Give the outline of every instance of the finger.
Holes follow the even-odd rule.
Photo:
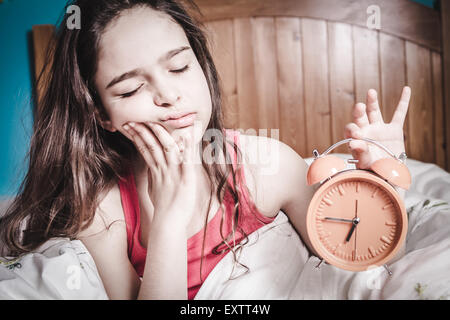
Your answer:
[[[166,162],[165,157],[163,154],[162,148],[158,140],[154,135],[147,127],[140,123],[136,123],[133,128],[138,134],[137,136],[142,140],[136,139],[136,142],[140,141],[139,148],[140,153],[149,151],[148,152],[153,158],[155,163],[157,167],[162,167],[166,166]]]
[[[351,151],[359,153],[367,151],[367,143],[363,140],[357,140],[363,138],[362,131],[360,127],[356,124],[354,123],[350,123],[345,126],[345,138],[350,138],[357,139],[355,140],[350,141],[348,145]]]
[[[369,125],[370,124],[367,116],[366,109],[366,105],[363,103],[356,103],[353,110],[353,121],[361,128],[362,128]]]
[[[175,142],[176,142],[178,149],[181,155],[184,152],[185,148],[186,147],[182,136],[179,136]]]
[[[405,120],[409,105],[409,103],[411,95],[411,91],[410,87],[406,86],[405,86],[402,91],[401,97],[398,105],[391,121],[391,123],[397,123],[403,127],[404,122]]]
[[[180,151],[178,145],[173,138],[162,125],[155,123],[148,122],[147,124],[150,128],[156,137],[159,141],[163,149],[165,158],[168,164],[179,164]]]
[[[140,136],[138,132],[131,127],[125,124],[124,128],[130,137],[130,139],[133,143],[138,151],[142,156],[148,167],[154,167],[156,163],[150,151],[147,147],[145,142],[144,141]]]
[[[369,121],[369,123],[372,123],[383,122],[383,120],[381,112],[378,101],[377,94],[376,90],[372,89],[369,89],[367,95],[367,113]]]
[[[193,140],[193,136],[189,133],[187,137],[183,136],[183,143],[185,147],[183,154],[183,167],[186,168],[192,167],[194,163],[195,159],[194,157],[195,153],[195,145]]]
[[[179,152],[178,156],[178,160],[177,164],[181,164],[183,162],[185,147],[186,149],[185,144],[182,136],[179,136],[176,142],[178,146]]]
[[[356,152],[358,154],[368,151],[368,147],[366,142],[362,140],[354,140],[350,142],[349,143],[349,147],[352,152]]]
[[[133,129],[127,124],[126,124],[122,126],[123,130],[124,131],[120,130],[119,130],[122,134],[126,136],[129,140],[133,141],[133,132],[135,133]]]
[[[363,138],[361,129],[357,124],[353,123],[350,123],[345,126],[344,131],[345,138],[350,138],[359,139]]]

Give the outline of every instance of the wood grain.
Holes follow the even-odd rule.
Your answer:
[[[405,48],[404,40],[380,32],[380,59],[381,81],[381,86],[382,96],[380,100],[383,117],[385,122],[390,122],[400,99],[401,93],[403,88],[406,84],[405,73],[406,75]]]
[[[433,111],[433,104],[431,76],[431,65],[430,50],[407,41],[406,46],[407,78],[407,82],[411,89],[412,94],[407,118],[408,124],[408,128],[407,153],[409,157],[426,162],[435,162],[434,120]]]
[[[303,17],[345,23],[365,28],[370,15],[367,12],[367,8],[372,5],[376,5],[380,7],[381,18],[380,31],[413,42],[417,43],[437,51],[441,51],[441,31],[438,11],[408,0],[289,0],[276,0],[272,1],[264,0],[195,0],[207,21],[234,18],[244,18],[260,16],[288,16]]]
[[[443,38],[442,46],[443,60],[442,58],[443,84],[444,103],[445,135],[446,164],[447,171],[450,171],[450,4],[448,0],[441,0],[440,3],[441,12],[442,30],[442,40]]]
[[[236,81],[238,90],[237,95],[239,114],[239,127],[244,130],[258,128],[259,111],[257,97],[256,79],[254,59],[254,54],[252,30],[252,26],[250,20],[246,18],[238,19],[234,19],[235,48],[236,70]]]
[[[354,66],[355,88],[356,102],[361,102],[366,103],[367,93],[369,89],[375,89],[380,96],[382,95],[380,88],[379,50],[378,33],[377,31],[353,26],[354,58]]]
[[[310,19],[302,19],[303,51],[304,62],[303,67],[304,71],[305,91],[306,132],[307,138],[307,144],[310,149],[308,153],[312,155],[313,149],[317,149],[321,153],[327,149],[332,143],[331,134],[331,116],[329,98],[327,39],[327,26],[325,21]]]
[[[353,54],[352,29],[350,25],[341,23],[328,22],[328,38],[329,70],[330,100],[331,111],[332,141],[334,143],[345,138],[344,133],[344,129],[346,124],[353,121],[352,111],[355,103],[353,64]],[[348,144],[339,146],[332,152],[349,153]]]
[[[36,25],[32,27],[32,33],[33,41],[35,76],[36,81],[35,85],[36,97],[37,111],[36,116],[40,115],[41,106],[40,102],[48,79],[49,68],[51,64],[51,60],[51,56],[47,57],[47,51],[50,50],[49,45],[51,40],[54,35],[55,31],[55,26],[51,25]],[[50,59],[50,61],[45,70],[43,70],[47,58]],[[42,72],[41,78],[39,78]]]
[[[309,157],[308,153],[306,139],[306,124],[304,101],[304,90],[302,55],[301,32],[300,19],[296,18],[282,17],[277,17],[275,20],[277,39],[278,89],[279,95],[280,139],[291,147],[299,154],[305,157]]]
[[[436,155],[435,153],[436,164],[442,168],[446,170],[445,135],[445,112],[443,103],[442,78],[442,68],[441,55],[436,52],[431,52],[432,73],[433,95],[434,117],[434,123],[435,149]]]
[[[233,26],[233,20],[228,19],[226,20],[212,21],[205,24],[205,25],[209,31],[208,35],[210,40],[211,52],[220,79],[222,83],[223,101],[223,109],[224,127],[236,129],[239,127],[239,114],[237,93],[235,57]]]
[[[255,68],[256,94],[254,97],[258,106],[258,124],[254,128],[255,130],[266,129],[270,131],[270,129],[279,129],[279,123],[278,88],[277,61],[276,46],[276,39],[274,19],[271,17],[251,18],[253,35],[254,61]]]

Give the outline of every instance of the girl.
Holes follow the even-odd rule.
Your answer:
[[[299,231],[301,213],[306,211],[315,189],[306,185],[307,163],[288,146],[272,139],[245,135],[233,130],[225,130],[222,124],[220,83],[200,23],[188,13],[188,9],[199,10],[192,1],[186,7],[174,0],[78,0],[73,3],[80,8],[82,16],[81,29],[67,29],[65,17],[58,29],[48,83],[42,101],[42,112],[36,120],[31,143],[29,169],[18,196],[1,221],[3,238],[12,255],[21,255],[34,250],[51,237],[65,237],[82,240],[94,259],[108,295],[112,299],[193,299],[208,274],[227,252],[235,254],[244,243],[247,235],[275,218],[280,209],[286,213],[294,227]],[[347,125],[345,135],[354,138],[365,137],[380,141],[398,155],[404,148],[402,127],[407,112],[410,90],[405,88],[392,122],[386,125],[382,120],[375,91],[369,91],[366,104],[357,104],[354,109],[354,122]],[[359,167],[367,167],[380,156],[359,140],[350,145],[354,157],[360,160]],[[267,159],[259,159],[254,149],[273,150],[269,145],[276,145],[278,154],[275,174],[265,175],[261,172]],[[207,161],[204,150],[212,150],[213,161]],[[25,227],[23,238],[18,231],[23,223]],[[273,154],[267,154],[270,163],[275,161]]]

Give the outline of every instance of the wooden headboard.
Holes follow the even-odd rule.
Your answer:
[[[412,89],[412,97],[405,125],[406,150],[408,157],[426,162],[434,163],[449,171],[450,153],[445,128],[450,131],[449,106],[445,117],[442,62],[441,23],[439,12],[407,0],[195,0],[201,11],[209,35],[211,51],[223,85],[225,127],[241,129],[247,133],[260,134],[259,129],[267,129],[269,137],[272,129],[279,129],[279,138],[304,157],[311,157],[313,148],[322,152],[335,142],[343,139],[344,126],[351,121],[351,109],[356,102],[364,102],[368,89],[373,88],[377,90],[385,122],[390,121],[399,99],[402,87],[408,84]],[[34,26],[36,61],[47,41],[45,34],[51,34],[52,26]],[[348,153],[347,145],[335,148],[335,152]],[[367,28],[376,20],[369,20],[378,17],[380,23],[373,28]],[[379,16],[372,10],[374,4],[379,8]],[[36,72],[40,71],[37,61]]]

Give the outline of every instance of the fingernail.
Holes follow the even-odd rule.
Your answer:
[[[130,129],[129,125],[125,124],[124,126],[123,124],[123,128],[127,131],[131,130]]]
[[[181,152],[183,152],[184,146],[183,139],[181,136],[178,140],[178,145]]]
[[[130,126],[134,128],[135,127],[135,123],[133,122],[130,122],[128,123],[129,125]]]

